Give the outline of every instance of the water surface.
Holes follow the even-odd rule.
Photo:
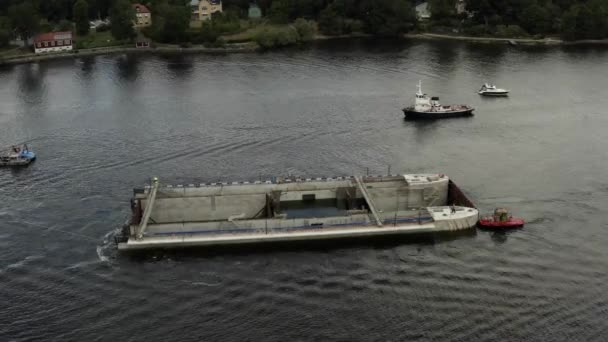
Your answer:
[[[103,56],[0,68],[0,145],[28,140],[40,159],[26,169],[0,171],[0,341],[144,341],[167,340],[192,341],[453,340],[602,341],[608,333],[608,255],[605,217],[608,213],[606,83],[608,76],[608,49],[595,48],[514,47],[453,42],[326,42],[310,49],[220,56]],[[482,231],[458,237],[342,246],[219,253],[159,253],[139,258],[117,255],[110,239],[127,217],[132,188],[144,184],[152,175],[174,185],[211,181],[253,180],[282,174],[328,176],[387,172],[389,165],[392,172],[437,172],[449,174],[484,211],[500,204],[514,209],[529,222],[524,229],[500,235]],[[475,117],[431,122],[405,122],[399,109],[411,102],[419,79],[427,93],[440,96],[443,103],[467,103],[477,108]],[[513,91],[508,99],[482,99],[475,92],[486,80]]]

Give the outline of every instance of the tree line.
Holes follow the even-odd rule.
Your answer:
[[[466,0],[466,13],[456,13],[456,0],[428,0],[432,19],[424,24],[417,19],[415,6],[420,0],[257,0],[266,22],[277,26],[291,24],[292,29],[298,19],[316,23],[315,29],[326,35],[341,35],[355,33],[364,33],[373,35],[394,36],[414,30],[456,30],[472,35],[496,35],[508,37],[526,35],[538,36],[557,35],[570,40],[608,38],[608,0]],[[90,21],[110,17],[112,35],[117,39],[129,39],[136,36],[132,24],[135,15],[131,4],[138,1],[124,0],[0,0],[0,46],[7,45],[9,40],[17,36],[24,38],[31,37],[36,33],[60,29],[73,29],[80,35],[87,35]],[[236,33],[243,29],[241,22],[247,18],[247,12],[252,0],[223,0],[224,13],[214,15],[212,20],[204,23],[200,29],[190,28],[191,10],[188,0],[139,0],[152,11],[153,24],[143,32],[156,41],[170,43],[193,42],[215,42],[221,35]],[[305,27],[301,20],[298,27]]]
[[[90,20],[110,17],[113,6],[124,4],[131,7],[129,0],[0,0],[0,47],[8,45],[10,38],[20,38],[26,41],[37,33],[55,31],[75,31],[81,35],[85,35],[89,32]],[[116,20],[116,26],[120,26],[120,20]],[[128,18],[130,27],[133,17]]]
[[[523,35],[541,36],[558,35],[567,40],[596,39],[608,38],[608,0],[502,0],[498,1],[488,0],[466,0],[466,13],[458,15],[455,10],[455,0],[429,0],[432,17],[432,24],[449,27],[459,27],[466,33],[477,35],[502,35],[506,36]]]

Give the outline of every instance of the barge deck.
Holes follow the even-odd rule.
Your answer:
[[[432,174],[411,175],[321,178],[280,178],[270,181],[218,183],[182,186],[161,185],[157,180],[142,189],[135,189],[131,203],[132,217],[117,240],[119,250],[133,250],[264,243],[269,242],[321,240],[347,238],[360,238],[420,233],[431,233],[475,228],[479,213],[472,203],[456,185],[446,175]]]

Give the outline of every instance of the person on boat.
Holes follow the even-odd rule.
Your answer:
[[[451,207],[451,213],[454,214],[456,213],[456,209],[454,204],[452,204]]]
[[[508,210],[507,210],[503,208],[496,208],[494,213],[495,221],[501,222],[505,222],[508,221],[509,215]]]

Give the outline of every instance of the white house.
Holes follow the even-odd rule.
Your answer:
[[[222,0],[191,0],[190,5],[192,13],[191,21],[201,21],[210,19],[212,14],[218,12],[223,12],[222,4]]]
[[[73,50],[73,37],[72,32],[53,32],[40,34],[34,37],[34,50],[36,54],[54,52],[70,51]]]
[[[459,14],[466,13],[466,1],[464,0],[457,0],[456,3],[456,13]]]
[[[429,2],[424,2],[419,4],[415,7],[415,9],[416,13],[419,20],[428,20],[431,18],[431,14],[429,10],[428,3]]]
[[[137,3],[132,5],[134,9],[136,17],[134,21],[134,27],[138,28],[150,26],[152,23],[151,15],[151,11],[144,5]]]

